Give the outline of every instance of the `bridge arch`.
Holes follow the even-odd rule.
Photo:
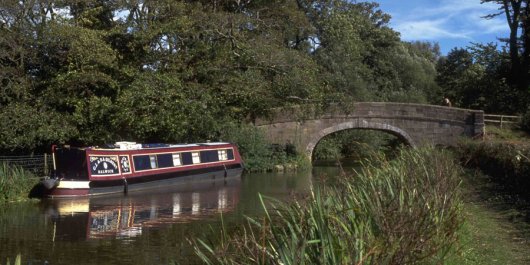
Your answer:
[[[325,136],[341,131],[351,129],[366,129],[377,130],[387,132],[396,136],[405,141],[411,147],[415,148],[417,145],[411,136],[405,131],[397,127],[388,124],[368,121],[364,120],[355,120],[353,121],[345,122],[326,128],[315,134],[314,134],[305,148],[305,151],[309,158],[312,158],[313,151],[316,146]]]

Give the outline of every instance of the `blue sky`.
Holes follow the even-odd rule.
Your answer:
[[[494,4],[480,4],[480,0],[372,0],[379,3],[382,10],[392,16],[391,27],[395,30],[401,33],[402,40],[407,41],[421,40],[422,41],[434,41],[439,43],[443,54],[447,54],[453,47],[466,47],[472,42],[478,42],[482,43],[493,42],[498,42],[497,37],[507,37],[509,33],[509,29],[504,16],[500,16],[490,20],[487,20],[481,17],[489,14],[498,12],[498,5]]]

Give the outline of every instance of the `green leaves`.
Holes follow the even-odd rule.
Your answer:
[[[110,98],[93,96],[84,100],[80,100],[75,103],[75,110],[72,115],[76,126],[79,130],[79,134],[77,138],[82,142],[96,144],[103,144],[115,141],[115,136],[112,131],[107,128],[112,125],[115,118],[116,107],[113,104]]]
[[[442,88],[443,93],[453,101],[457,107],[479,109],[481,109],[489,113],[515,113],[524,111],[529,93],[520,92],[516,87],[509,84],[505,74],[508,72],[506,61],[507,56],[506,52],[497,50],[497,44],[474,44],[466,49],[453,49],[446,57],[441,59],[438,65],[438,76],[437,80]]]
[[[200,89],[187,88],[183,87],[179,79],[169,74],[146,73],[134,81],[127,90],[122,91],[119,95],[116,104],[116,115],[112,122],[119,128],[121,137],[126,138],[130,137],[136,140],[173,142],[178,141],[196,141],[202,139],[210,139],[215,131],[216,123],[214,119],[218,110],[216,105],[211,102],[211,97],[207,93],[201,94]]]
[[[314,23],[318,29],[317,38],[319,42],[315,50],[315,56],[321,66],[328,71],[328,79],[334,89],[347,96],[347,100],[370,101],[425,102],[431,98],[432,90],[436,90],[434,56],[430,50],[419,52],[414,45],[400,42],[398,33],[388,27],[389,16],[378,9],[378,5],[374,3],[347,3],[343,1],[314,1],[320,5],[308,5],[309,13],[314,15]]]
[[[76,135],[77,130],[70,122],[69,118],[63,117],[54,111],[41,106],[34,106],[23,103],[11,103],[0,108],[0,146],[4,149],[11,151],[26,150],[33,150],[38,147],[43,146],[48,146],[53,143],[64,143]]]

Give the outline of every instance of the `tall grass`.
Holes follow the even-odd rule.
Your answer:
[[[31,173],[17,166],[13,166],[6,163],[0,163],[0,203],[19,200],[23,199],[28,198],[29,192],[38,181],[38,179]]]
[[[248,218],[248,224],[237,233],[231,236],[223,231],[218,243],[195,240],[195,251],[205,264],[388,264],[439,263],[443,261],[446,253],[457,239],[457,231],[462,221],[460,216],[461,202],[457,189],[459,185],[459,172],[452,159],[447,153],[430,149],[417,151],[402,151],[398,158],[392,161],[379,160],[375,165],[367,165],[364,170],[357,175],[344,177],[338,185],[317,190],[306,200],[287,204],[268,198],[261,201],[267,215],[261,219]]]

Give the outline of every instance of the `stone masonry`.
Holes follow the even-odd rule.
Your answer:
[[[264,130],[267,138],[270,142],[280,144],[293,144],[299,152],[304,152],[311,158],[313,150],[320,140],[327,135],[343,130],[354,129],[371,129],[384,131],[397,136],[412,147],[427,145],[435,145],[450,146],[455,144],[460,137],[481,137],[484,132],[484,111],[454,108],[441,106],[403,103],[377,102],[359,102],[347,107],[332,106],[323,111],[313,111],[301,108],[275,109],[268,118],[259,118],[254,121],[254,125]]]

